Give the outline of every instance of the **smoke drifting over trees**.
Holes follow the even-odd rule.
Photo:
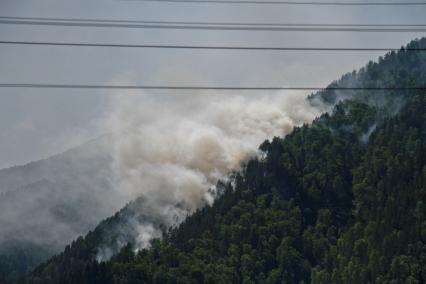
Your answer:
[[[319,112],[310,105],[303,94],[278,93],[264,96],[252,95],[208,95],[198,94],[177,96],[173,98],[142,94],[118,95],[112,98],[110,114],[106,124],[112,135],[112,166],[115,177],[117,194],[126,202],[142,196],[144,201],[141,214],[159,218],[165,226],[172,226],[183,220],[187,215],[205,204],[213,201],[216,182],[233,170],[238,170],[241,164],[249,158],[256,155],[258,146],[264,139],[285,135],[295,126],[311,121]],[[152,230],[152,224],[148,223],[139,227],[143,242],[136,242],[142,247],[146,246],[151,238],[149,235],[158,236],[158,230]]]
[[[98,260],[107,259],[128,242],[133,242],[139,248],[146,247],[152,238],[161,236],[160,226],[168,227],[178,224],[191,212],[205,204],[213,201],[216,182],[232,170],[237,170],[244,161],[255,155],[259,144],[265,139],[286,134],[296,125],[311,121],[318,112],[306,100],[303,94],[278,93],[264,96],[254,95],[205,95],[200,94],[169,96],[150,94],[122,94],[111,96],[109,112],[102,127],[106,135],[65,153],[23,166],[0,171],[0,188],[2,193],[0,203],[2,233],[0,237],[0,246],[8,250],[0,255],[14,258],[15,248],[38,246],[41,250],[40,257],[31,262],[24,272],[28,272],[33,266],[50,255],[56,253],[72,240],[87,232],[103,219],[111,215],[131,201],[140,197],[140,202],[132,205],[132,215],[128,214],[125,221],[107,234],[105,242],[98,246]],[[17,244],[10,249],[11,240]]]

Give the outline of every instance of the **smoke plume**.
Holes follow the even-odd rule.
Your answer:
[[[244,161],[256,155],[259,144],[265,139],[286,134],[296,125],[311,121],[318,114],[318,110],[310,105],[303,93],[286,93],[259,95],[208,95],[200,94],[168,96],[164,95],[132,94],[114,95],[111,100],[109,116],[107,126],[113,135],[112,167],[115,175],[115,185],[123,201],[128,201],[140,197],[145,201],[140,214],[161,220],[164,226],[176,225],[197,208],[213,202],[215,185],[218,180],[224,178],[231,170],[237,170]],[[140,249],[146,247],[152,237],[158,237],[158,231],[150,223],[138,225],[139,235],[135,241]]]

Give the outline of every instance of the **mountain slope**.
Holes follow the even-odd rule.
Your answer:
[[[313,104],[319,100],[336,105],[331,113],[324,114],[310,125],[297,128],[284,138],[276,138],[261,145],[262,157],[249,161],[242,171],[231,175],[228,181],[218,183],[219,196],[212,205],[199,210],[189,217],[178,227],[169,231],[162,240],[152,241],[152,248],[133,253],[133,244],[129,244],[107,262],[97,263],[98,248],[113,227],[124,223],[138,212],[125,209],[106,221],[84,238],[80,238],[59,255],[40,266],[21,283],[273,283],[422,283],[426,282],[425,209],[424,203],[426,192],[426,94],[421,91],[361,91],[341,93],[329,89],[310,96]],[[350,73],[330,86],[355,86],[359,87],[386,86],[424,86],[426,78],[426,58],[424,53],[402,51],[391,53],[377,63],[371,63],[359,72]],[[426,39],[411,42],[409,46],[426,48]]]
[[[109,152],[106,139],[97,139],[61,154],[43,160],[30,163],[26,165],[0,170],[0,282],[28,273],[37,265],[59,251],[80,234],[84,234],[104,217],[109,215],[116,209],[111,205],[109,209],[107,204],[102,204],[100,194],[107,194],[112,191],[111,184],[107,177],[111,176],[109,167],[110,161]]]
[[[354,199],[354,208],[353,212],[355,223],[341,235],[337,243],[331,247],[326,256],[328,263],[324,263],[314,271],[313,276],[314,282],[323,283],[369,283],[373,282],[382,283],[424,283],[426,276],[426,208],[425,204],[426,194],[426,94],[407,99],[407,104],[398,116],[386,120],[374,133],[359,166],[354,169],[353,189]]]

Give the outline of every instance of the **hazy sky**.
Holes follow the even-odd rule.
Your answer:
[[[68,47],[0,46],[0,82],[5,83],[123,84],[194,85],[324,86],[345,72],[360,68],[369,60],[377,58],[382,52],[272,52],[184,50],[126,49]],[[236,5],[163,3],[111,0],[0,0],[0,16],[13,16],[137,20],[290,23],[423,24],[426,6],[367,6],[353,7],[263,5]],[[104,132],[102,122],[108,113],[109,92],[92,90],[56,90],[0,89],[0,168],[43,158],[77,145]],[[357,47],[398,47],[417,37],[422,37],[423,33],[370,33],[336,32],[311,33],[243,31],[150,30],[145,29],[17,26],[0,24],[0,40],[15,40],[121,43],[218,45]],[[157,92],[158,100],[166,99]]]

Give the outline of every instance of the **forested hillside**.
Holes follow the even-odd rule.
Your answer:
[[[231,174],[229,180],[218,184],[219,195],[212,206],[206,206],[190,216],[178,227],[168,231],[161,240],[153,240],[151,248],[134,253],[134,246],[130,243],[108,261],[100,263],[96,261],[100,245],[105,243],[109,226],[120,224],[126,216],[137,214],[125,209],[102,223],[95,231],[76,241],[62,253],[39,267],[20,283],[231,283],[425,283],[426,276],[426,92],[419,90],[324,90],[309,97],[313,104],[321,102],[334,106],[333,110],[316,119],[312,124],[296,128],[286,137],[265,141],[260,147],[261,155],[245,164],[242,171]],[[404,49],[388,54],[357,72],[348,73],[329,87],[417,87],[426,85],[426,52],[410,52]],[[406,48],[426,48],[426,39],[411,42]]]

